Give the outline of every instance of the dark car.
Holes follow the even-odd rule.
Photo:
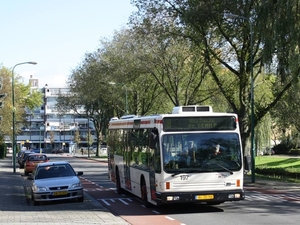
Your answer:
[[[19,167],[22,163],[22,159],[24,154],[27,153],[33,153],[29,150],[24,150],[20,151],[17,155],[17,162],[19,165]]]
[[[25,163],[29,155],[33,153],[32,151],[27,151],[23,152],[21,156],[19,162],[18,160],[19,166],[19,168],[24,168]]]
[[[54,149],[50,152],[53,154],[55,154],[64,153],[63,149],[62,149],[56,148],[58,149]]]
[[[22,150],[18,152],[17,157],[17,159],[18,165],[21,158],[23,153],[27,151],[30,151],[28,150]]]

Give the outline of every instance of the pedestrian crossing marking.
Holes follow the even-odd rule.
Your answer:
[[[102,199],[97,199],[97,201],[102,201],[105,205],[110,206],[111,204],[109,203],[114,203],[119,202],[123,203],[125,205],[129,205],[130,202],[132,202],[134,201],[130,198],[110,198],[106,199],[100,198]]]
[[[280,201],[292,201],[298,203],[300,203],[300,195],[298,194],[286,194],[288,195],[280,194],[258,194],[256,193],[252,194],[246,195],[245,201],[255,201],[259,200],[271,202],[270,201],[274,202],[273,201],[277,202]]]

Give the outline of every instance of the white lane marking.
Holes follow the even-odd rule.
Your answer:
[[[164,217],[166,218],[173,221],[174,220],[176,220],[168,216]]]
[[[126,205],[130,205],[128,203],[121,199],[117,199]]]
[[[108,206],[110,206],[110,204],[105,200],[101,199],[102,203],[103,202]]]

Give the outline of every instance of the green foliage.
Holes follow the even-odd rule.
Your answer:
[[[92,145],[94,141],[93,135],[92,135],[90,131],[88,131],[87,136],[87,142],[89,146],[93,146]]]
[[[0,143],[0,159],[2,159],[6,157],[7,149],[7,147],[5,143]]]
[[[76,130],[74,134],[74,143],[75,141],[77,148],[81,142],[81,139],[80,134],[78,130]]]
[[[274,147],[275,154],[290,154],[291,149],[293,148],[293,144],[291,142],[287,142],[283,141],[283,142],[275,146]]]
[[[276,177],[278,177],[282,179],[292,178],[293,179],[300,179],[300,163],[299,158],[289,158],[285,157],[269,156],[264,156],[260,157],[257,157],[256,161],[255,172],[258,174]]]
[[[255,172],[262,175],[272,176],[279,177],[283,179],[289,178],[296,179],[300,179],[300,169],[298,168],[272,168],[256,167],[256,168]]]
[[[291,149],[289,153],[289,155],[293,155],[300,156],[300,149]]]
[[[145,30],[154,27],[156,28],[151,30],[162,36],[181,37],[188,38],[192,44],[200,48],[199,57],[203,57],[213,80],[218,87],[218,91],[228,103],[229,110],[239,114],[243,146],[247,154],[250,150],[248,145],[251,132],[250,126],[256,126],[261,123],[263,119],[284,95],[294,82],[298,82],[295,78],[300,75],[299,62],[299,20],[298,16],[299,1],[295,0],[281,1],[256,1],[247,2],[238,0],[225,0],[208,1],[198,0],[194,1],[164,0],[153,1],[149,0],[133,0],[132,2],[140,9],[132,18],[132,23],[137,27],[142,24]],[[253,77],[254,85],[254,122],[250,125],[251,101],[251,92],[250,83]],[[224,82],[220,67],[226,69],[230,82]],[[267,76],[261,71],[266,71],[270,74],[276,74],[277,76]],[[264,141],[256,143],[256,146],[262,146]]]
[[[18,132],[19,127],[24,123],[26,119],[26,115],[25,110],[26,108],[31,109],[38,107],[42,104],[43,100],[41,92],[31,90],[29,85],[24,85],[26,84],[21,83],[22,78],[19,75],[15,74],[14,78],[15,99],[14,103],[15,107],[16,127],[17,128],[16,132]],[[12,86],[11,81],[12,71],[5,67],[0,67],[0,77],[3,83],[3,87],[0,93],[7,93],[7,97],[3,100],[4,104],[4,107],[0,109],[0,116],[2,117],[0,129],[0,137],[3,137],[5,135],[12,136],[12,131],[11,127],[12,119]]]

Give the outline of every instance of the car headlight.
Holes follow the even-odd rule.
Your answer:
[[[47,188],[45,187],[41,187],[34,185],[33,187],[33,191],[36,192],[40,192],[47,191]]]
[[[80,182],[78,183],[73,184],[72,183],[71,188],[75,188],[82,187],[82,186]]]

